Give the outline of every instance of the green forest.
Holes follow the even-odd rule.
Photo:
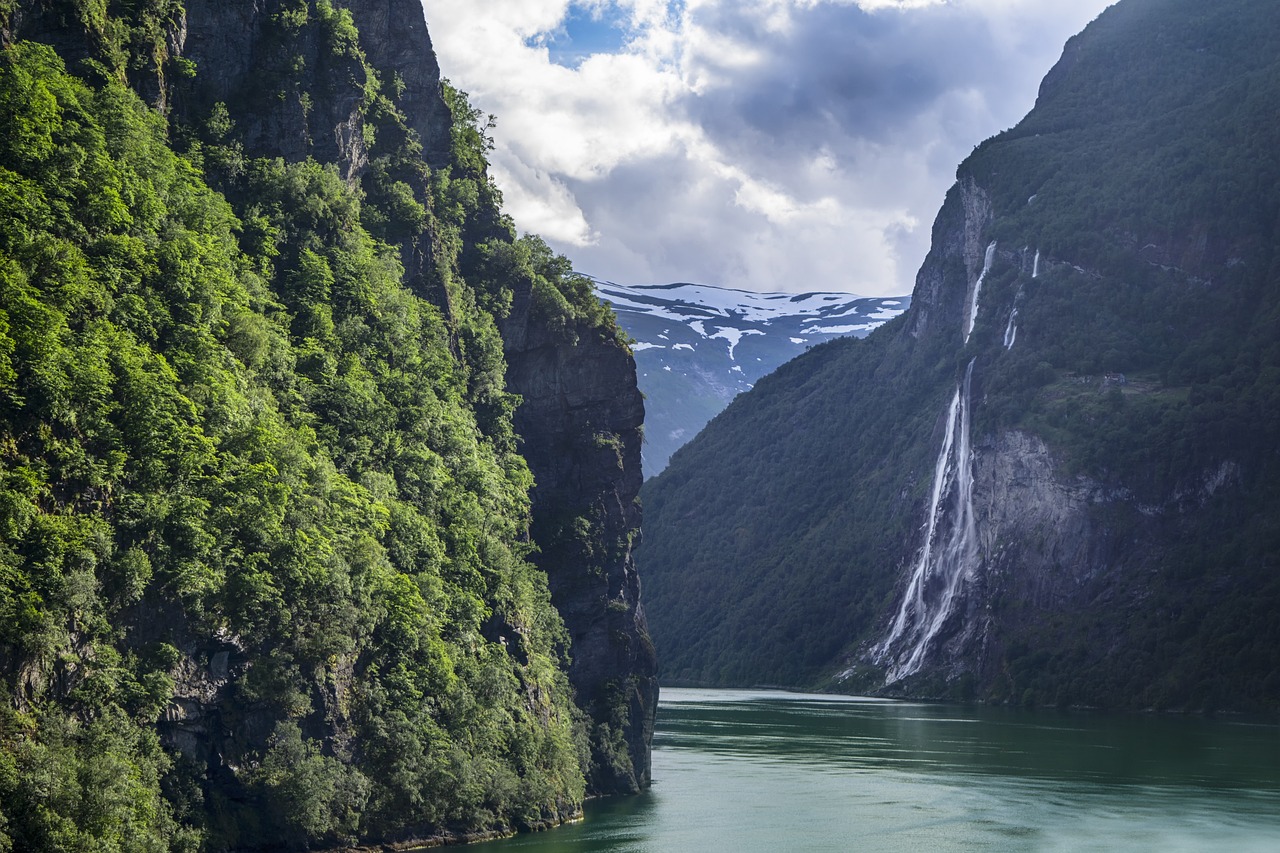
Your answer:
[[[573,816],[585,798],[590,728],[567,683],[568,639],[541,572],[530,563],[530,470],[518,452],[498,322],[510,308],[513,281],[532,285],[537,317],[553,328],[577,321],[619,334],[589,286],[535,237],[517,238],[486,171],[487,125],[456,88],[445,87],[454,122],[450,166],[430,169],[395,103],[395,83],[366,66],[364,120],[371,161],[362,182],[347,181],[334,165],[248,156],[221,104],[198,126],[174,126],[138,94],[137,79],[198,74],[183,58],[163,55],[163,30],[180,5],[157,1],[65,4],[94,44],[93,58],[70,71],[50,46],[18,41],[0,54],[0,405],[0,851],[156,851],[329,846],[433,832],[511,831]],[[276,26],[318,28],[331,55],[363,63],[350,14],[323,1],[282,5]],[[445,299],[408,287],[399,242],[423,231],[432,235],[430,282]],[[229,752],[199,760],[159,737],[221,726]],[[230,667],[236,679],[215,720],[188,716],[207,687]]]
[[[1187,0],[1137,0],[1111,8],[1070,44],[1024,122],[982,144],[958,169],[958,183],[940,213],[910,313],[866,339],[825,344],[787,365],[738,399],[645,488],[647,543],[640,556],[652,626],[667,683],[831,687],[836,672],[852,671],[840,690],[881,690],[884,675],[865,663],[868,647],[883,635],[902,595],[901,577],[918,549],[946,408],[967,365],[974,360],[973,442],[981,455],[1009,434],[1030,434],[1046,442],[1063,489],[1084,482],[1103,496],[1089,511],[1088,567],[1076,584],[1053,602],[1025,598],[1017,566],[999,562],[1008,548],[1034,554],[1042,542],[1005,542],[992,532],[988,643],[982,657],[893,688],[910,695],[1063,706],[1260,711],[1280,711],[1280,487],[1280,134],[1273,117],[1280,76],[1271,37],[1280,20],[1274,4],[1252,0],[1208,5]],[[960,195],[966,187],[988,198],[994,213],[976,245],[999,245],[971,339],[961,336],[965,289],[976,275],[945,249],[966,226]],[[1005,334],[1017,322],[1016,346],[1005,347]]]

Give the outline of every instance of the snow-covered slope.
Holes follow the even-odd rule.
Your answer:
[[[740,393],[751,388],[758,379],[815,344],[840,336],[861,336],[907,310],[909,296],[870,298],[844,293],[759,293],[686,283],[630,287],[597,280],[598,293],[614,307],[623,328],[636,340],[634,348],[639,374],[639,386],[646,396],[646,438],[643,455],[645,477],[653,476],[666,467],[669,457]]]

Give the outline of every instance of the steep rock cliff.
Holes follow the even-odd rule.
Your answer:
[[[632,359],[605,310],[557,271],[537,280],[484,267],[483,259],[519,248],[483,162],[483,129],[459,92],[443,87],[418,2],[146,2],[96,15],[96,4],[32,0],[2,14],[4,107],[25,129],[3,145],[5,197],[43,199],[33,187],[58,187],[42,157],[50,150],[91,151],[88,170],[65,172],[66,236],[6,205],[1,252],[22,286],[3,295],[49,301],[56,318],[65,268],[36,265],[30,239],[65,240],[70,258],[89,247],[95,299],[51,339],[76,348],[106,328],[126,342],[93,403],[147,395],[116,389],[134,357],[159,364],[156,382],[200,451],[173,458],[132,444],[174,440],[163,417],[145,431],[129,406],[95,410],[127,449],[96,437],[86,454],[112,460],[88,489],[64,448],[81,446],[84,400],[50,410],[47,396],[5,397],[4,470],[44,472],[5,498],[22,520],[6,528],[0,602],[9,614],[33,582],[23,619],[44,619],[52,641],[16,620],[0,631],[0,670],[16,711],[0,710],[0,759],[33,760],[24,742],[59,751],[61,772],[73,776],[109,733],[147,790],[127,801],[152,810],[137,831],[245,848],[452,837],[550,824],[575,815],[585,793],[633,792],[645,786],[657,684],[629,548],[638,531],[640,404]],[[3,392],[26,388],[41,375],[28,320],[7,302],[0,313]],[[39,846],[46,828],[36,809],[18,776],[4,775],[0,841]],[[92,555],[55,566],[30,522],[43,514],[96,531]],[[62,571],[71,572],[100,617],[87,625],[62,595]],[[87,88],[23,38],[51,42]],[[169,118],[168,128],[119,86],[123,80]],[[545,298],[536,317],[527,309],[538,287]],[[46,132],[57,110],[70,118]]]
[[[515,414],[515,427],[534,478],[532,539],[539,549],[533,559],[548,574],[554,602],[572,636],[570,677],[594,726],[592,784],[601,793],[632,793],[649,785],[648,760],[656,702],[656,665],[639,601],[639,587],[629,549],[639,532],[640,439],[644,408],[636,384],[634,360],[609,330],[581,322],[568,334],[556,334],[527,312],[533,289],[526,279],[508,281],[514,310],[501,324],[508,364],[506,387],[524,399]],[[293,160],[308,157],[337,164],[348,180],[358,180],[368,166],[369,146],[365,140],[371,71],[392,88],[405,132],[416,135],[423,160],[434,169],[450,168],[452,115],[441,93],[440,71],[419,5],[415,0],[339,0],[358,28],[361,57],[326,55],[332,37],[323,26],[303,26],[290,38],[271,4],[188,3],[184,56],[214,73],[197,75],[186,89],[195,106],[178,108],[188,122],[206,114],[213,103],[231,104],[247,152]],[[450,318],[459,312],[434,258],[440,235],[429,227],[400,243],[409,283],[422,289]],[[483,222],[484,211],[467,239],[474,244],[501,227]],[[565,533],[565,519],[590,519],[590,532]],[[281,80],[278,91],[265,91],[262,80]],[[627,748],[619,750],[612,739],[621,737]],[[426,187],[417,186],[419,197],[426,201]]]
[[[592,720],[593,786],[601,792],[637,792],[650,782],[649,752],[657,701],[656,660],[640,601],[640,585],[631,551],[639,538],[643,399],[635,385],[636,363],[615,336],[582,323],[556,333],[531,317],[528,294],[516,293],[512,313],[502,325],[508,362],[508,386],[523,398],[515,420],[534,477],[532,534],[540,549],[534,560],[548,575],[553,599],[572,637],[571,680]]]
[[[1070,43],[1025,121],[982,145],[962,166],[935,223],[932,247],[919,272],[910,312],[860,343],[823,346],[789,364],[737,401],[644,490],[647,536],[640,557],[656,642],[672,679],[724,684],[779,683],[1016,702],[1190,708],[1276,708],[1280,701],[1274,626],[1265,614],[1280,602],[1275,478],[1279,300],[1275,271],[1277,208],[1268,190],[1280,175],[1273,128],[1256,113],[1280,86],[1280,73],[1257,25],[1277,23],[1275,7],[1251,0],[1205,6],[1183,0],[1129,0],[1113,7]],[[697,611],[699,631],[684,628]]]

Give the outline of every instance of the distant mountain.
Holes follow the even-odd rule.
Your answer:
[[[751,389],[756,381],[814,345],[844,336],[862,337],[908,308],[910,296],[871,298],[845,293],[760,293],[684,283],[630,287],[597,280],[597,291],[615,309],[621,326],[633,337],[641,391],[646,395],[646,436],[643,452],[643,471],[647,478],[664,470],[670,457],[740,393]]]
[[[638,551],[648,617],[665,684],[782,685],[1035,705],[1280,712],[1280,240],[1279,5],[1272,0],[1120,0],[1071,42],[1042,84],[1036,108],[1015,127],[984,143],[962,164],[937,218],[908,313],[865,338],[817,345],[742,394],[643,488],[644,544]]]

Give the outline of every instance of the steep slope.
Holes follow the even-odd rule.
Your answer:
[[[1025,121],[981,146],[963,165],[939,215],[908,313],[864,340],[823,344],[776,372],[730,406],[643,491],[648,521],[641,562],[655,635],[669,679],[721,684],[779,683],[1019,702],[1200,709],[1280,708],[1280,491],[1277,487],[1280,397],[1279,132],[1266,106],[1280,96],[1280,66],[1271,43],[1280,15],[1274,4],[1243,0],[1208,5],[1180,0],[1122,0],[1070,42]]]
[[[596,281],[597,291],[615,310],[620,327],[633,339],[641,389],[646,399],[646,432],[643,455],[645,477],[651,477],[664,470],[672,453],[687,442],[738,394],[750,389],[757,380],[815,344],[845,336],[862,337],[907,309],[908,297],[871,298],[839,293],[757,293],[693,284],[626,286]]]
[[[575,815],[587,794],[636,790],[646,784],[656,681],[629,549],[638,527],[640,400],[629,350],[589,284],[535,238],[516,239],[485,169],[483,128],[462,94],[441,84],[418,2],[96,3],[35,1],[0,5],[0,420],[0,849],[274,849],[433,838],[541,825]],[[561,518],[597,512],[566,550]],[[587,401],[588,423],[556,406]],[[553,406],[537,398],[545,386],[558,390]]]

